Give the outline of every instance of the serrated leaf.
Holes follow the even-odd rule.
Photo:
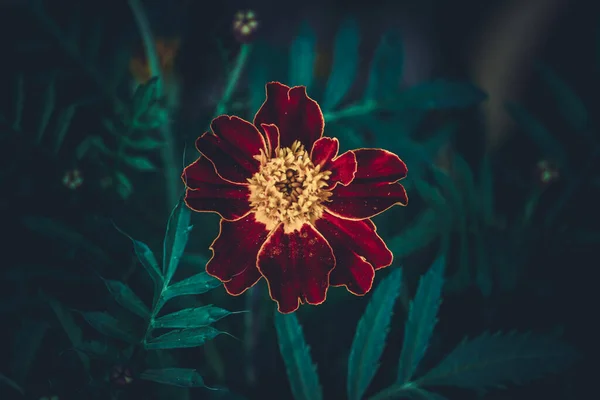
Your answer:
[[[526,110],[522,107],[514,103],[507,103],[506,109],[515,121],[528,136],[544,155],[561,166],[565,166],[567,158],[564,150],[564,146],[552,135],[548,129],[544,126]]]
[[[558,110],[571,128],[580,133],[584,133],[588,125],[589,119],[587,110],[582,100],[565,81],[562,80],[549,66],[539,63],[537,69],[541,77],[545,82],[558,105]]]
[[[203,387],[207,388],[201,375],[195,369],[179,368],[165,368],[161,369],[149,369],[142,372],[139,377],[141,379],[174,386],[185,387],[191,388],[192,387]]]
[[[397,378],[397,383],[402,384],[409,382],[423,357],[427,349],[437,321],[437,316],[441,300],[442,289],[444,282],[445,256],[440,256],[420,279],[415,297],[411,302],[407,321],[405,327],[403,344],[399,364]]]
[[[147,151],[159,149],[166,144],[162,141],[148,136],[144,136],[143,138],[136,140],[125,138],[123,139],[125,146],[131,149],[139,151]]]
[[[349,400],[360,400],[368,388],[380,365],[379,361],[384,349],[395,302],[400,292],[402,273],[401,268],[397,268],[380,283],[374,291],[365,311],[358,324],[349,355],[348,364],[347,390]]]
[[[134,333],[130,332],[128,328],[123,326],[123,324],[113,316],[106,312],[80,312],[83,317],[90,325],[100,333],[107,336],[130,343],[137,343],[139,340]]]
[[[115,226],[116,229],[131,240],[133,244],[135,253],[138,259],[145,269],[151,278],[154,284],[154,299],[153,304],[157,303],[159,292],[163,286],[163,276],[159,268],[157,260],[151,249],[144,243],[134,239],[126,233]]]
[[[69,310],[65,309],[63,305],[54,298],[42,293],[42,297],[48,302],[73,346],[76,348],[82,344],[82,330],[73,318],[72,314]],[[79,357],[86,371],[88,371],[90,366],[88,357],[84,354],[79,354]]]
[[[281,314],[275,310],[274,321],[278,339],[280,351],[285,365],[293,396],[295,400],[322,400],[323,396],[316,368],[312,361],[310,353],[310,347],[306,344],[301,327],[295,315],[296,314]]]
[[[396,30],[391,30],[383,35],[376,49],[371,63],[367,85],[364,98],[366,102],[372,102],[380,100],[386,101],[399,90],[400,80],[403,74],[404,52],[401,35]]]
[[[316,55],[316,36],[314,31],[307,21],[303,22],[297,35],[290,47],[289,58],[289,83],[292,87],[301,85],[310,88],[313,82],[314,72],[313,73]]]
[[[568,367],[576,358],[577,354],[573,347],[559,340],[553,335],[538,336],[528,333],[520,333],[512,332],[507,334],[499,333],[494,334],[486,333],[471,340],[465,339],[435,367],[414,383],[423,386],[452,386],[483,391],[492,388],[501,388],[507,383],[522,384],[540,377],[549,373],[556,373]]]
[[[192,276],[169,286],[163,293],[161,298],[161,302],[164,303],[173,298],[186,295],[196,295],[205,293],[221,285],[220,281],[204,272]]]
[[[421,83],[402,92],[391,104],[389,108],[393,110],[404,109],[427,110],[458,109],[471,107],[477,105],[486,99],[487,95],[478,88],[469,83],[439,80],[429,82]]]
[[[114,280],[110,280],[104,279],[104,282],[114,300],[122,306],[133,313],[145,319],[149,317],[150,313],[148,308],[139,297],[135,294],[131,288],[122,282]]]
[[[136,156],[126,155],[122,159],[126,164],[135,169],[144,172],[153,171],[157,170],[156,165],[146,157],[142,156]]]
[[[163,245],[163,272],[167,285],[174,275],[184,251],[188,240],[191,229],[190,223],[191,217],[191,211],[183,201],[180,201],[173,210],[169,219]]]
[[[195,328],[174,330],[149,340],[145,344],[145,348],[149,350],[185,348],[190,348],[202,346],[205,342],[213,339],[220,334],[226,333],[209,326]]]
[[[336,36],[334,45],[332,69],[326,85],[322,105],[324,111],[330,111],[336,107],[348,92],[354,83],[357,75],[359,63],[359,56],[360,34],[357,22],[353,19],[346,19],[342,23]]]
[[[205,305],[207,306],[196,307],[183,309],[160,317],[154,320],[152,325],[154,329],[161,328],[193,328],[206,326],[210,325],[219,320],[234,313],[230,311],[211,305]]]

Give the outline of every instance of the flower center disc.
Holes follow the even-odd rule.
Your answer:
[[[331,196],[331,192],[326,189],[331,171],[320,171],[320,165],[315,166],[312,162],[308,153],[300,142],[296,141],[289,147],[277,149],[275,157],[269,158],[262,150],[260,155],[255,157],[261,164],[260,170],[248,180],[250,192],[249,201],[254,211],[256,220],[265,224],[267,230],[271,230],[283,222],[285,233],[290,233],[301,228],[304,223],[312,223],[321,217],[323,212],[322,203]]]

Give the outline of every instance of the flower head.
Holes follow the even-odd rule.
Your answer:
[[[63,185],[69,189],[74,190],[80,187],[84,183],[82,172],[78,169],[73,169],[65,172],[62,181]]]
[[[206,267],[207,273],[221,280],[229,294],[239,295],[264,277],[268,283],[271,298],[276,301],[281,313],[295,312],[300,303],[319,304],[325,300],[329,286],[344,286],[354,294],[363,295],[371,289],[375,271],[392,263],[392,254],[378,234],[371,218],[397,204],[406,205],[408,200],[404,187],[397,182],[407,175],[407,167],[397,155],[380,149],[359,149],[339,154],[338,139],[323,136],[324,120],[318,104],[307,96],[305,87],[288,87],[276,81],[266,85],[267,98],[251,123],[234,116],[220,116],[212,121],[211,130],[197,139],[196,146],[202,157],[184,169],[182,177],[186,185],[185,203],[194,211],[218,213],[221,217],[220,233],[211,246],[213,255]]]
[[[164,77],[168,81],[172,76],[174,71],[175,61],[177,55],[180,47],[180,42],[179,38],[168,39],[162,38],[158,38],[155,42],[156,53],[160,64],[161,71]],[[129,69],[132,76],[138,84],[144,84],[154,77],[153,76],[149,63],[144,53],[132,57],[129,62]]]
[[[111,369],[110,376],[110,382],[114,385],[122,387],[131,384],[133,381],[133,374],[129,368],[122,365],[116,365]]]
[[[233,22],[233,33],[237,40],[241,43],[247,43],[251,41],[254,37],[258,29],[259,25],[256,15],[254,11],[249,10],[247,11],[239,11],[235,14]]]

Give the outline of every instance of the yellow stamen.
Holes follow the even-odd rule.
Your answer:
[[[279,223],[283,223],[285,233],[290,233],[301,228],[304,223],[313,223],[323,215],[323,203],[331,196],[331,192],[325,189],[328,185],[327,181],[331,176],[331,171],[320,171],[320,165],[315,166],[311,161],[308,153],[299,141],[295,141],[291,147],[276,149],[276,157],[270,158],[261,150],[260,155],[254,157],[261,163],[260,170],[248,180],[250,192],[249,200],[257,221],[265,224],[268,231],[274,229]]]

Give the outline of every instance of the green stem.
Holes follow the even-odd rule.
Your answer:
[[[161,155],[163,160],[166,188],[167,206],[169,210],[179,201],[180,193],[180,183],[179,179],[180,171],[175,155],[175,139],[171,128],[170,119],[165,123],[159,129],[165,143],[161,150]],[[155,44],[148,20],[141,4],[140,0],[127,0],[131,9],[144,45],[146,56],[148,62],[151,75],[158,77],[157,90],[160,96],[164,95],[164,89],[162,85],[164,81],[158,57],[156,53]]]
[[[228,79],[227,86],[226,86],[222,97],[218,104],[217,104],[215,116],[221,115],[225,113],[229,102],[235,90],[242,72],[250,54],[252,49],[252,44],[243,44],[240,49]]]

